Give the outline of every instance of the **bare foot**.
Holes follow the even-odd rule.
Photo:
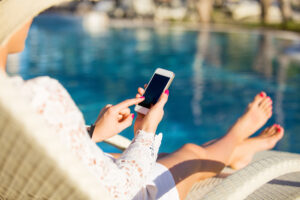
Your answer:
[[[241,142],[243,141],[251,135],[255,133],[258,129],[262,127],[272,115],[272,102],[271,98],[266,95],[266,93],[262,92],[261,93],[256,95],[254,99],[248,106],[245,112],[236,122],[231,128],[228,133],[228,135],[233,135]]]
[[[284,130],[280,125],[274,124],[274,125],[265,129],[259,136],[247,139],[238,146],[235,149],[233,153],[229,162],[229,166],[234,169],[240,169],[244,167],[250,163],[255,153],[259,152],[260,151],[272,149],[276,144],[283,136],[284,134]]]

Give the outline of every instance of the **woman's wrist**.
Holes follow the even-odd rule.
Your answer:
[[[99,127],[99,124],[97,127],[95,124],[94,132],[91,138],[93,141],[97,143],[102,142],[106,139],[110,137],[106,134],[104,134],[108,132],[104,132],[104,131],[103,127]]]
[[[155,132],[150,130],[144,129],[139,129],[135,132],[137,136],[140,132],[142,132],[148,134],[156,135],[155,134]]]

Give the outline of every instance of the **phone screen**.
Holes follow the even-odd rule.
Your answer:
[[[137,104],[146,108],[149,108],[157,102],[161,95],[170,78],[168,77],[157,74],[155,74],[147,87],[147,88],[144,94],[145,100],[139,104]]]

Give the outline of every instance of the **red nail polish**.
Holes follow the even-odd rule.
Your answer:
[[[264,97],[264,93],[262,91],[260,94],[260,97]]]
[[[146,97],[142,96],[138,98],[144,99]]]
[[[136,117],[135,116],[135,114],[132,114],[132,118]]]
[[[167,90],[169,89],[165,90],[165,94],[169,95],[169,90]]]

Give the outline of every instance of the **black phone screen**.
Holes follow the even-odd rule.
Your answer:
[[[157,102],[161,95],[170,78],[168,77],[157,74],[154,74],[153,78],[152,79],[147,87],[145,92],[144,94],[145,100],[139,104],[137,104],[146,108],[149,108]]]

